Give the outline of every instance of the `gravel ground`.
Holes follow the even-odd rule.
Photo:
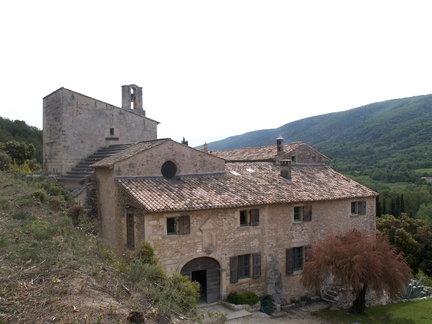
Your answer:
[[[236,318],[237,315],[242,315],[241,313],[232,311],[220,304],[210,306],[202,307],[201,310],[205,311],[222,312],[227,314],[228,319],[227,324],[247,324],[266,323],[279,324],[283,323],[298,324],[330,324],[330,322],[323,320],[311,315],[311,312],[317,311],[328,307],[327,303],[320,302],[306,307],[290,310],[286,312],[282,311],[274,314],[272,317],[260,312],[252,312],[251,315]]]

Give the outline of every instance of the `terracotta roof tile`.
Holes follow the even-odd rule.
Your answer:
[[[147,150],[163,143],[171,139],[157,139],[155,140],[145,141],[139,142],[117,153],[103,159],[91,165],[91,167],[106,167],[111,166],[116,163],[123,160],[131,157],[139,153]]]
[[[271,204],[329,200],[377,196],[375,192],[346,177],[327,166],[293,165],[291,180],[281,177],[279,167],[269,162],[254,162],[252,163],[226,163],[226,174],[206,176],[188,176],[171,179],[159,178],[116,179],[117,183],[148,211],[152,213],[227,208]]]
[[[271,146],[252,147],[240,148],[229,150],[220,150],[210,151],[210,153],[226,160],[227,161],[275,161],[277,158],[277,149],[276,145],[269,145]],[[314,151],[325,158],[329,159],[311,147],[306,144],[302,142],[293,142],[291,143],[283,144],[284,150],[284,154],[288,155],[295,150],[301,146],[307,146],[309,149]]]

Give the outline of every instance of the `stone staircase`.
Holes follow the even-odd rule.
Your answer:
[[[58,176],[57,179],[63,183],[64,183],[67,188],[74,189],[80,185],[83,185],[90,174],[94,172],[90,165],[103,159],[114,154],[119,152],[130,146],[132,144],[115,144],[100,149],[85,159],[81,161],[70,171],[63,175]]]
[[[338,291],[330,289],[331,290],[327,290],[322,294],[321,299],[321,300],[326,302],[332,305],[336,304],[342,297],[342,294]]]

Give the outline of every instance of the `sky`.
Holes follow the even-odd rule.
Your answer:
[[[276,128],[290,122],[308,117],[355,108],[369,103],[432,93],[432,1],[369,0],[353,1],[314,0],[284,1],[225,0],[211,1],[200,0],[118,1],[79,0],[23,1],[1,1],[0,6],[0,117],[23,121],[42,130],[42,98],[62,87],[117,106],[121,106],[121,85],[135,84],[143,88],[143,102],[146,116],[159,122],[158,137],[181,141],[184,137],[192,147],[255,130]]]

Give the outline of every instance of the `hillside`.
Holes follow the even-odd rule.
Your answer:
[[[55,180],[43,177],[33,178],[14,172],[0,172],[0,324],[13,323],[128,323],[127,318],[131,312],[141,311],[146,319],[146,323],[193,323],[183,314],[194,313],[196,309],[196,298],[191,303],[191,296],[198,293],[189,291],[190,282],[181,281],[176,277],[166,277],[161,269],[139,255],[133,259],[117,257],[110,248],[103,244],[97,235],[97,224],[83,215],[78,216],[68,211],[83,209],[67,206],[71,203],[69,192],[65,191]]]
[[[332,113],[308,118],[289,123],[275,129],[259,130],[227,138],[223,140],[209,143],[209,150],[217,150],[268,145],[273,145],[280,134],[286,142],[302,141],[312,146],[332,159],[332,165],[340,171],[348,172],[369,167],[395,171],[396,174],[410,171],[421,168],[432,168],[432,162],[430,158],[432,154],[432,95],[424,95],[375,103],[342,112]],[[397,180],[408,181],[408,175],[404,174],[405,179]],[[393,180],[391,179],[377,179],[381,180]],[[375,174],[378,176],[380,171]]]

